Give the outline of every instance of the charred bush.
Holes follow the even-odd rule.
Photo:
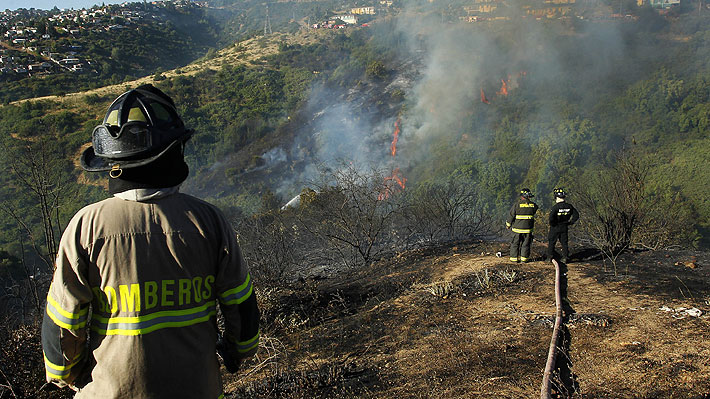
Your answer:
[[[245,256],[255,280],[264,285],[273,286],[281,286],[297,280],[297,276],[300,266],[308,265],[308,259],[313,259],[308,255],[315,249],[311,247],[312,241],[303,236],[309,234],[301,229],[297,221],[291,214],[274,211],[242,219],[237,228],[240,244],[243,248]]]
[[[6,328],[0,329],[0,384],[0,398],[71,398],[74,392],[69,389],[58,390],[51,386],[44,387],[45,380],[44,363],[42,353],[39,320],[27,324],[23,324],[13,328]]]
[[[347,266],[368,265],[388,250],[387,244],[393,240],[393,221],[402,206],[395,198],[396,190],[383,174],[377,171],[364,173],[351,166],[346,166],[324,177],[324,181],[330,182],[319,186],[317,192],[303,198],[298,212],[302,226],[322,244],[323,254],[331,256],[333,261],[341,261]]]
[[[466,296],[475,296],[493,292],[499,289],[517,284],[526,279],[527,277],[524,272],[511,268],[486,268],[465,276],[458,280],[454,281],[457,291]]]
[[[408,193],[405,211],[402,216],[402,227],[411,232],[410,236],[419,238],[430,244],[446,241],[475,238],[491,233],[492,219],[489,215],[485,202],[474,184],[466,179],[453,177],[441,182],[425,182],[420,184]]]
[[[657,187],[652,184],[650,173],[654,165],[650,159],[631,152],[627,151],[618,153],[614,164],[601,171],[593,172],[584,179],[584,185],[576,189],[577,194],[574,199],[578,205],[585,238],[604,254],[615,265],[618,257],[622,252],[633,247],[652,249],[660,249],[671,245],[692,242],[694,235],[691,210],[684,206],[684,201],[669,188]]]

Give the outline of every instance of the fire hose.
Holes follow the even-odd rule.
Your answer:
[[[562,305],[561,276],[560,265],[554,258],[552,262],[555,266],[556,275],[555,276],[555,289],[556,311],[556,316],[545,369],[543,375],[543,379],[541,387],[541,399],[551,399],[551,379],[553,371],[555,368],[556,359],[558,355],[558,346],[560,331],[562,324],[563,316]]]

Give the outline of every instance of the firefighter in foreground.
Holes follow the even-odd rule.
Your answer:
[[[520,191],[520,197],[512,207],[506,222],[506,228],[511,229],[514,234],[510,248],[510,260],[514,262],[527,262],[530,258],[534,220],[534,216],[539,207],[531,200],[534,196],[530,190],[525,188]]]
[[[223,398],[217,348],[218,332],[216,316],[218,302],[225,321],[221,352],[229,371],[236,372],[242,359],[254,355],[259,343],[258,310],[250,276],[232,228],[217,208],[177,190],[189,173],[183,158],[184,145],[192,133],[181,121],[171,98],[151,85],[144,85],[120,95],[111,105],[102,123],[93,130],[91,147],[81,154],[81,167],[90,172],[109,171],[108,190],[112,197],[81,209],[70,221],[62,237],[42,327],[42,341],[47,379],[59,386],[68,386],[77,391],[75,398]]]
[[[555,255],[555,246],[558,240],[561,246],[562,256],[560,259],[563,263],[567,263],[569,258],[568,239],[568,226],[573,225],[579,218],[579,213],[573,206],[565,201],[566,195],[565,189],[557,188],[553,192],[555,197],[556,203],[551,209],[549,215],[549,223],[548,246],[547,255],[551,260]]]

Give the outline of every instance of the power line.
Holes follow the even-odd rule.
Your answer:
[[[266,13],[264,29],[264,35],[272,34],[273,33],[272,31],[269,13],[269,8],[267,3],[266,8]]]

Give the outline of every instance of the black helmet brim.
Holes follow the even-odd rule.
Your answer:
[[[169,145],[157,154],[149,157],[137,160],[131,160],[127,159],[123,160],[109,160],[96,155],[92,145],[83,151],[80,157],[80,165],[85,171],[94,172],[111,171],[117,164],[119,169],[128,169],[143,166],[155,161],[177,145],[181,145],[190,138],[192,131],[188,130],[185,135],[169,144]]]

